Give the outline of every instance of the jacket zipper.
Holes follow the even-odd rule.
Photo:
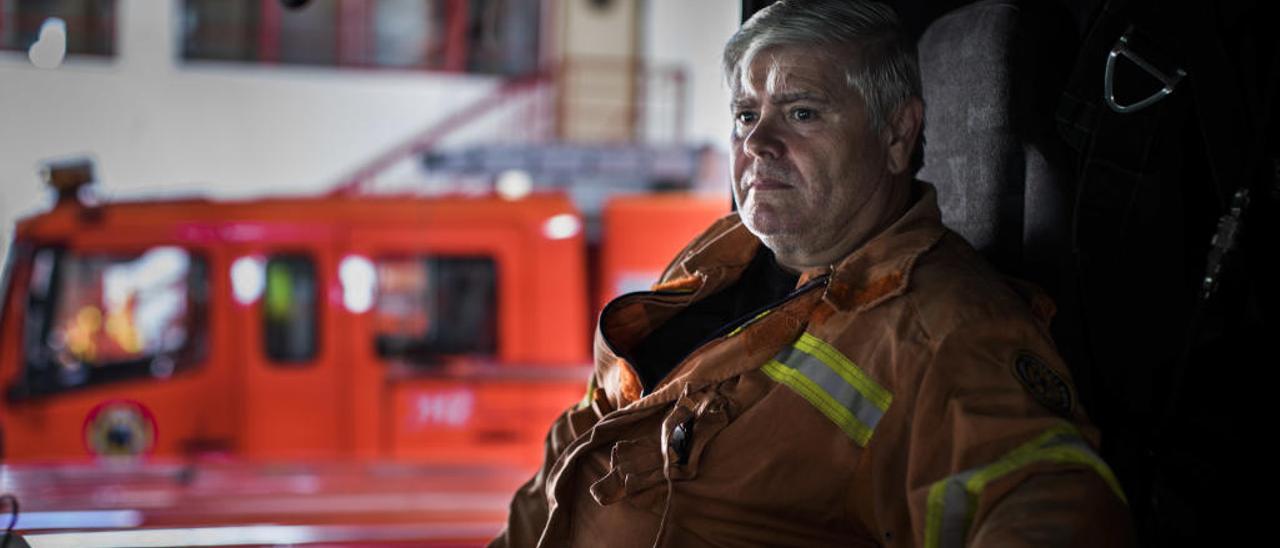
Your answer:
[[[730,333],[734,330],[751,322],[767,311],[780,307],[790,301],[813,288],[821,285],[825,286],[829,278],[829,274],[813,279],[780,299],[751,311],[730,322],[696,345],[690,356],[703,346]]]
[[[805,284],[778,300],[748,312],[722,327],[700,342],[687,354],[668,371],[666,375],[655,384],[654,389],[661,385],[668,378],[683,367],[687,362],[713,343],[723,338],[738,328],[753,322],[766,312],[774,310],[817,287],[826,285],[830,275],[823,275]]]
[[[793,299],[815,287],[826,284],[829,279],[829,273],[816,278],[797,288],[783,297],[740,316],[714,332],[696,345],[689,355],[695,353],[702,347],[716,339],[720,338],[735,329],[755,319],[764,312],[781,306]],[[601,320],[618,303],[625,299],[644,296],[659,297],[691,296],[697,292],[679,291],[635,291],[618,296],[605,306],[600,315]],[[602,328],[601,334],[607,348],[616,356],[623,357]]]
[[[698,343],[678,362],[652,387],[645,387],[642,396],[650,393],[681,366],[705,347],[735,330],[759,318],[764,312],[776,309],[816,287],[825,286],[829,279],[829,274],[816,278],[793,290],[783,297],[740,316],[718,329]],[[625,294],[611,301],[601,313],[601,320],[614,305],[626,298],[648,296],[655,297],[692,295],[692,292],[640,291]],[[613,344],[607,335],[600,329],[606,347],[616,356],[626,358]]]

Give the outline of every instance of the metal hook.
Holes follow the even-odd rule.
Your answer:
[[[1116,44],[1111,50],[1107,58],[1104,80],[1104,100],[1111,109],[1119,113],[1133,113],[1147,108],[1171,94],[1177,85],[1187,73],[1181,68],[1175,68],[1175,72],[1171,77],[1144,59],[1131,49],[1128,44],[1128,32],[1119,38]],[[1120,55],[1124,56],[1162,83],[1164,87],[1146,98],[1129,105],[1121,105],[1116,101],[1114,93],[1114,74],[1116,58]]]

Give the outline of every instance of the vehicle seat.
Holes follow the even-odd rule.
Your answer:
[[[925,106],[924,165],[917,177],[936,185],[944,223],[964,237],[1002,273],[1035,283],[1046,290],[1059,306],[1054,332],[1060,346],[1076,340],[1066,327],[1077,320],[1071,281],[1070,226],[1074,179],[1067,148],[1055,131],[1054,110],[1074,60],[1078,40],[1072,17],[1065,7],[1053,2],[1004,0],[987,0],[961,7],[937,19],[925,30],[918,44]]]

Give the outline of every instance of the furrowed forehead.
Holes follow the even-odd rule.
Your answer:
[[[829,56],[813,48],[775,46],[747,52],[738,66],[731,90],[735,101],[757,97],[762,94],[774,101],[804,99],[829,100],[832,95],[841,92],[840,86],[844,78],[843,74]]]

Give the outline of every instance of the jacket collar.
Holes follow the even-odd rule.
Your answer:
[[[911,272],[917,258],[935,245],[946,231],[942,223],[934,186],[921,180],[913,183],[913,195],[916,199],[902,216],[866,243],[831,267],[804,272],[798,283],[803,285],[819,275],[830,273],[831,279],[823,299],[839,310],[860,310],[872,307],[904,292],[909,285]],[[689,250],[679,264],[681,274],[673,285],[682,285],[704,296],[719,290],[736,280],[754,256],[762,242],[749,232],[736,214],[721,221],[725,226],[718,235],[708,238],[704,244]]]
[[[913,196],[918,197],[902,216],[872,239],[835,265],[832,270],[832,278],[823,299],[839,310],[861,310],[873,307],[906,291],[915,262],[923,254],[934,246],[947,231],[941,221],[935,188],[929,183],[916,180],[913,184]]]
[[[672,281],[655,287],[684,285],[698,294],[699,298],[715,293],[737,280],[756,255],[762,243],[748,231],[736,213],[721,220],[710,230],[720,232],[708,238],[705,242],[688,250],[678,264],[678,276],[673,277]]]

